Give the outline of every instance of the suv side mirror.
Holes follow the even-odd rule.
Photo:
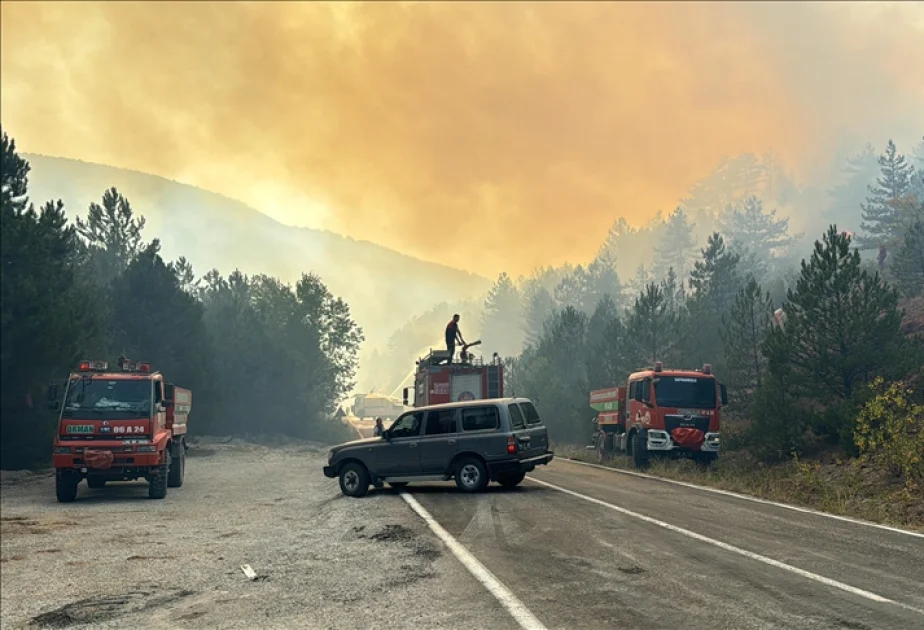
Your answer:
[[[727,406],[728,402],[727,389],[725,384],[719,384],[721,402],[722,406]]]
[[[391,435],[389,430],[387,429],[386,429],[382,431],[381,437],[387,441],[391,440]]]

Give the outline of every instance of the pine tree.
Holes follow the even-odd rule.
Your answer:
[[[750,277],[747,284],[737,293],[732,309],[723,320],[722,336],[725,346],[728,350],[727,363],[732,401],[741,411],[748,409],[754,393],[762,384],[766,366],[766,359],[762,352],[763,344],[773,322],[773,304],[768,294],[762,292],[761,287],[754,278]]]
[[[3,468],[24,467],[47,461],[50,418],[39,409],[37,404],[49,379],[55,378],[87,353],[104,345],[104,326],[99,309],[101,297],[83,281],[81,249],[73,227],[68,224],[63,201],[48,202],[37,211],[28,199],[28,163],[17,154],[14,140],[2,133],[2,175],[0,201],[0,464]]]
[[[618,312],[616,304],[609,295],[604,295],[598,304],[588,322],[586,339],[587,355],[586,361],[589,389],[595,389],[603,387],[614,382],[615,375],[610,372],[610,367],[613,362],[612,357],[618,350],[618,344],[621,338],[613,338],[613,332],[612,323],[618,320]]]
[[[584,297],[588,282],[587,273],[582,265],[578,265],[570,274],[561,279],[554,291],[554,296],[556,303],[562,307],[573,307],[583,311]]]
[[[847,158],[845,164],[840,168],[841,182],[827,191],[831,201],[825,215],[830,221],[847,225],[853,230],[857,230],[862,221],[862,204],[857,201],[865,197],[871,184],[875,184],[879,171],[878,159],[875,150],[872,145],[866,144],[861,152]]]
[[[653,265],[654,278],[663,278],[669,268],[674,268],[684,275],[696,250],[693,238],[695,226],[681,207],[678,207],[667,219],[660,230],[655,249],[655,261]]]
[[[545,287],[539,285],[526,300],[524,319],[524,345],[529,346],[536,346],[542,334],[544,324],[554,313],[556,306],[555,300]]]
[[[626,285],[625,289],[626,295],[629,299],[629,303],[633,302],[637,296],[644,292],[645,288],[651,280],[651,274],[648,268],[642,263],[636,268],[635,275],[632,281]]]
[[[168,265],[175,274],[180,287],[185,291],[193,295],[198,295],[201,279],[197,279],[191,264],[183,255],[177,261]]]
[[[893,262],[891,269],[898,287],[905,296],[910,297],[924,295],[924,217],[914,222],[904,235],[903,242]]]
[[[628,316],[628,327],[627,342],[632,350],[632,358],[639,364],[650,364],[655,361],[672,362],[675,357],[675,350],[679,341],[677,334],[676,319],[668,308],[668,302],[660,286],[653,282],[648,284],[642,294],[637,298]]]
[[[713,304],[716,314],[720,317],[729,311],[740,284],[737,266],[740,260],[740,255],[727,251],[724,239],[718,232],[714,232],[707,240],[707,247],[701,251],[702,255],[702,260],[695,262],[688,285],[694,292],[694,298],[701,300],[707,300]]]
[[[891,246],[900,240],[902,229],[902,219],[900,211],[897,206],[911,193],[911,187],[914,170],[903,155],[898,153],[895,145],[890,138],[885,153],[878,158],[881,173],[876,186],[869,186],[870,195],[862,207],[863,215],[863,222],[861,226],[865,233],[857,242],[864,249],[874,249],[882,245]]]
[[[695,263],[688,283],[693,294],[687,301],[686,331],[684,341],[684,360],[690,365],[712,364],[717,374],[725,369],[725,347],[720,334],[723,319],[731,309],[736,295],[742,283],[738,268],[741,256],[727,251],[723,237],[715,231],[707,240],[707,247],[702,250],[702,259]]]
[[[862,268],[859,251],[851,248],[851,238],[832,225],[815,247],[810,259],[802,262],[800,275],[794,288],[789,289],[785,306],[786,323],[781,333],[772,335],[768,342],[768,355],[786,356],[788,364],[781,367],[794,372],[793,385],[801,397],[813,400],[830,411],[822,431],[832,435],[852,435],[851,414],[842,411],[843,404],[851,399],[875,374],[900,377],[916,355],[909,350],[901,330],[901,313],[897,306],[898,293],[882,281],[878,273],[871,275]]]
[[[29,204],[27,193],[28,183],[28,174],[31,168],[27,161],[19,156],[16,150],[15,140],[11,139],[0,127],[0,203],[4,209],[17,214],[25,211]]]
[[[585,283],[583,293],[580,298],[581,310],[587,314],[593,313],[600,301],[606,296],[615,303],[615,299],[619,296],[621,289],[614,256],[608,252],[602,250],[587,268],[584,279]]]
[[[522,315],[522,306],[519,291],[508,274],[504,272],[500,274],[496,282],[489,291],[485,300],[482,323],[482,339],[485,349],[491,352],[497,352],[502,356],[516,355],[522,347],[524,341]]]
[[[100,284],[104,286],[125,270],[130,263],[146,247],[142,240],[142,233],[146,222],[144,217],[136,217],[128,199],[121,195],[115,187],[104,192],[101,205],[91,202],[86,220],[77,217],[76,222],[77,233],[84,239],[95,261],[95,266]]]
[[[741,255],[742,263],[747,263],[756,279],[760,280],[768,273],[774,260],[786,253],[794,239],[788,234],[789,218],[777,218],[775,209],[765,213],[761,200],[751,195],[740,205],[727,208],[719,220],[720,230],[727,238],[731,250]]]
[[[673,267],[669,267],[665,278],[661,283],[661,288],[665,296],[669,312],[675,316],[679,316],[686,300],[683,284],[679,279]]]

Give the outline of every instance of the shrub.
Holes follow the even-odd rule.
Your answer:
[[[916,488],[924,478],[924,406],[915,402],[912,390],[900,381],[885,385],[882,378],[877,378],[869,385],[875,394],[861,409],[857,419],[854,435],[854,440],[863,458],[868,461],[885,467],[894,475],[902,478],[908,488]]]

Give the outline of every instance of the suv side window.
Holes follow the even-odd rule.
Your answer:
[[[473,431],[490,430],[498,428],[499,424],[499,420],[497,408],[493,406],[486,406],[482,407],[466,407],[461,409],[463,430],[468,431]]]
[[[412,412],[398,418],[389,429],[390,438],[396,438],[417,437],[420,433],[421,424],[423,412]]]
[[[508,404],[508,410],[511,422],[511,427],[515,430],[521,430],[526,428],[526,424],[522,414],[518,405],[514,403]]]
[[[457,425],[455,417],[455,410],[448,410],[428,411],[425,429],[425,435],[435,435],[457,433]]]
[[[538,425],[542,423],[542,421],[532,402],[527,401],[520,403],[522,409],[525,416],[526,421],[528,425]]]

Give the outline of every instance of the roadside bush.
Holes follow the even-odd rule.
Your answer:
[[[924,405],[914,402],[913,391],[902,382],[896,382],[886,385],[882,378],[876,378],[870,386],[875,395],[862,407],[858,416],[854,433],[854,440],[862,458],[886,468],[894,475],[902,478],[909,489],[917,487],[924,479]]]

